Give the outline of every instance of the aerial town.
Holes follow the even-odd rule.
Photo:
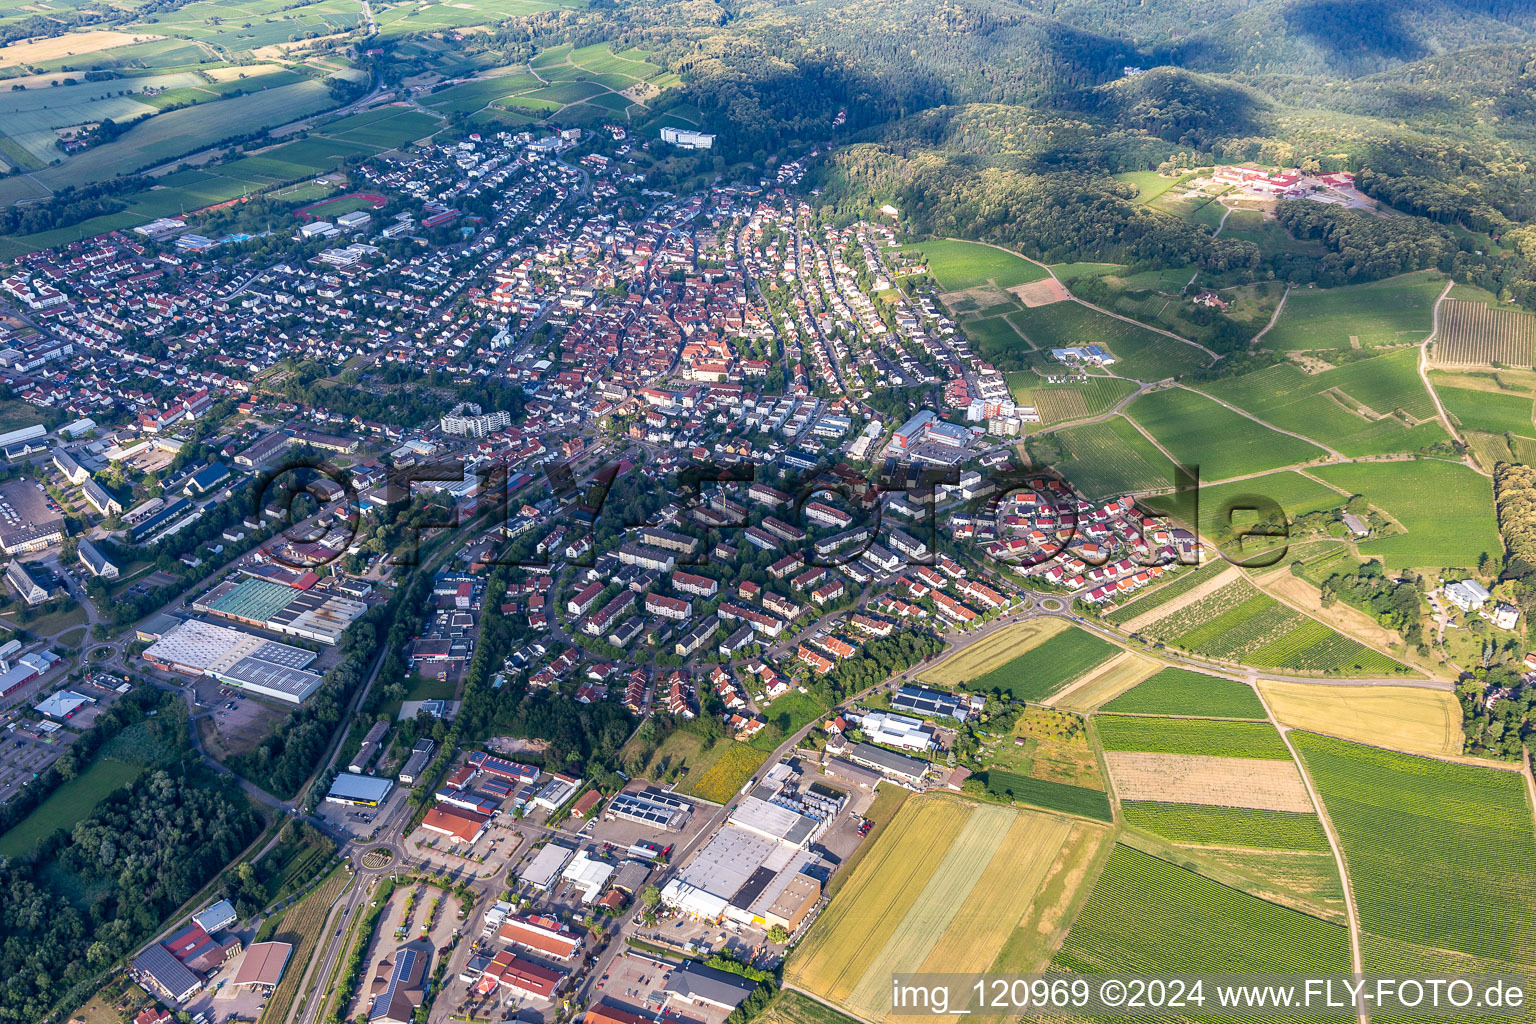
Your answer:
[[[1392,222],[1367,171],[1291,151],[1167,153],[1116,174],[1106,196],[1184,211],[1210,251],[1280,249],[1281,267],[1133,257],[1114,263],[949,237],[895,185],[855,203],[837,189],[908,143],[838,166],[841,107],[771,158],[727,163],[709,117],[639,128],[625,117],[449,119],[405,144],[361,147],[284,194],[174,204],[56,244],[0,249],[0,917],[36,950],[7,950],[0,1019],[99,1024],[481,1024],[879,1024],[897,1015],[889,979],[919,971],[1362,970],[1439,951],[1511,968],[1534,965],[1529,936],[1492,949],[1493,923],[1414,931],[1382,908],[1403,867],[1380,850],[1374,805],[1431,806],[1434,793],[1476,793],[1448,819],[1401,826],[1400,848],[1440,871],[1431,843],[1482,815],[1507,849],[1463,871],[1515,877],[1531,866],[1529,712],[1536,699],[1535,590],[1514,515],[1536,501],[1529,314],[1489,304],[1440,266],[1347,284],[1284,276],[1332,244],[1293,209]],[[372,79],[334,90],[347,118],[425,116],[437,91],[498,82],[472,68],[463,80]],[[1388,285],[1407,326],[1336,295]],[[237,143],[172,172],[201,175],[253,157]],[[1505,348],[1479,363],[1483,335],[1526,352],[1503,404]],[[60,141],[75,160],[113,127]],[[1122,87],[1158,73],[1123,64]],[[1427,496],[1470,504],[1443,517]]]

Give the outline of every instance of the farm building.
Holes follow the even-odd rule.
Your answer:
[[[928,762],[865,743],[851,745],[846,755],[853,763],[874,769],[894,778],[914,782],[923,777],[929,768]]]
[[[246,951],[231,983],[235,987],[248,985],[275,986],[280,980],[292,950],[291,944],[280,942],[263,942],[252,944]]]

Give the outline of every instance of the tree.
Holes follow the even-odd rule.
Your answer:
[[[654,909],[660,903],[661,897],[660,890],[653,884],[648,884],[640,894],[642,905],[649,910]]]
[[[781,945],[787,942],[789,938],[789,933],[785,927],[779,924],[775,924],[769,928],[767,935],[768,941],[774,944]]]

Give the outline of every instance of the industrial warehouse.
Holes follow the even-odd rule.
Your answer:
[[[143,659],[158,667],[191,676],[209,676],[252,693],[294,705],[301,704],[319,688],[323,677],[306,669],[316,658],[315,654],[292,646],[200,620],[190,619],[169,630],[143,652]]]
[[[745,926],[798,928],[821,897],[821,879],[828,871],[811,847],[847,802],[847,795],[813,781],[802,786],[798,773],[788,764],[778,763],[730,814],[725,825],[704,844],[693,859],[662,889],[662,899],[685,915],[711,921],[731,921]]]
[[[367,604],[342,593],[320,587],[313,573],[305,573],[292,584],[251,577],[221,583],[193,603],[194,610],[233,621],[334,646],[346,628],[367,610]]]

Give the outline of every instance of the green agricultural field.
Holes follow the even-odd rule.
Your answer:
[[[448,87],[423,98],[420,104],[444,114],[470,114],[494,101],[539,87],[539,81],[531,75],[519,74],[480,79]]]
[[[1004,769],[990,768],[983,773],[983,782],[988,792],[994,796],[1044,808],[1078,815],[1108,822],[1113,820],[1108,794],[1102,791],[1035,778]]]
[[[1296,971],[1347,973],[1351,964],[1347,930],[1228,887],[1157,858],[1122,845],[1115,848],[1053,963],[1056,967],[1080,973],[1111,972],[1153,973],[1270,972]],[[1329,1019],[1341,1024],[1355,1018],[1347,1013]]]
[[[1360,554],[1381,558],[1388,569],[1475,566],[1484,552],[1496,558],[1502,550],[1493,507],[1491,481],[1462,465],[1433,459],[1410,462],[1366,463],[1321,467],[1315,475],[1340,488],[1361,496],[1403,526],[1408,532],[1360,543]]]
[[[1532,416],[1532,399],[1530,395],[1484,391],[1441,385],[1437,385],[1436,389],[1447,412],[1462,429],[1497,434],[1510,433],[1529,436],[1536,431]]]
[[[1046,426],[1066,421],[1103,414],[1135,391],[1135,384],[1120,378],[1099,376],[1090,377],[1085,383],[1059,384],[1045,384],[1037,374],[1031,372],[1008,375],[1009,384],[1017,403],[1034,406]]]
[[[1030,344],[1013,327],[1004,315],[962,319],[960,326],[965,335],[985,358],[995,361],[999,356],[1012,350],[1028,350]]]
[[[1080,263],[1056,264],[1050,268],[1055,277],[1065,283],[1084,277],[1099,276],[1118,273],[1127,268],[1123,265],[1111,263],[1078,262]]]
[[[1121,810],[1127,824],[1179,844],[1202,846],[1221,846],[1269,850],[1328,852],[1330,847],[1320,820],[1316,814],[1231,807],[1139,801],[1122,801]]]
[[[336,101],[321,81],[306,81],[261,92],[159,114],[131,128],[116,140],[79,153],[60,164],[37,172],[38,179],[53,189],[88,184],[171,160],[209,146],[231,135],[242,134],[277,125],[336,106]]]
[[[1259,343],[1265,347],[1281,350],[1335,349],[1421,343],[1431,330],[1433,305],[1444,286],[1444,278],[1434,271],[1420,271],[1376,282],[1325,289],[1305,288],[1292,290],[1275,325]]]
[[[1020,701],[1038,701],[1120,652],[1119,648],[1081,629],[1072,628],[1055,635],[1003,665],[965,684],[967,689],[985,692],[998,691]]]
[[[1133,401],[1126,413],[1143,426],[1182,465],[1199,468],[1199,479],[1215,481],[1272,470],[1322,457],[1327,453],[1314,445],[1280,433],[1236,413],[1195,392],[1176,388],[1148,393]]]
[[[1536,930],[1527,925],[1536,918],[1536,842],[1532,834],[1532,810],[1524,781],[1518,773],[1428,759],[1305,733],[1294,733],[1293,738],[1340,838],[1364,931],[1391,939],[1536,967]]]
[[[1152,381],[1178,376],[1207,364],[1210,359],[1198,348],[1097,311],[1077,302],[1063,301],[1021,310],[1011,316],[1012,322],[1021,328],[1036,348],[1043,349],[1099,344],[1110,350],[1118,361],[1111,368],[1115,374],[1135,380]]]
[[[324,126],[319,130],[326,136],[355,145],[369,146],[378,149],[391,149],[432,134],[440,127],[440,123],[428,115],[412,110],[397,110],[389,117],[372,119],[363,123],[357,123],[354,118],[347,118]]]
[[[1105,750],[1283,760],[1291,756],[1277,730],[1267,722],[1238,722],[1209,719],[1188,719],[1130,716],[1100,713],[1093,718],[1101,742]]]
[[[134,782],[145,769],[140,765],[103,757],[97,759],[85,771],[61,785],[18,824],[0,837],[0,857],[18,857],[27,855],[44,839],[58,829],[68,831],[91,814],[99,803],[112,793]]]
[[[1227,569],[1230,564],[1217,558],[1197,568],[1187,569],[1168,582],[1105,615],[1105,621],[1118,625],[1152,610],[1214,578]]]
[[[1182,176],[1169,177],[1161,175],[1154,171],[1135,171],[1115,174],[1116,180],[1129,182],[1137,188],[1137,202],[1147,203],[1188,179]]]
[[[1414,451],[1447,438],[1431,399],[1417,371],[1418,351],[1405,349],[1357,361],[1316,374],[1306,374],[1291,363],[1282,363],[1241,375],[1197,384],[1199,388],[1280,428],[1306,436],[1352,457]]]
[[[1342,506],[1348,497],[1295,471],[1280,471],[1249,479],[1202,486],[1197,489],[1144,499],[1148,507],[1165,513],[1187,524],[1196,525],[1202,538],[1223,542],[1235,528],[1251,527],[1257,514],[1246,510],[1271,507],[1258,499],[1266,499],[1279,505],[1289,519],[1308,513]],[[1247,541],[1248,546],[1262,544],[1260,537]]]
[[[1059,450],[1060,459],[1048,453],[1040,460],[1052,464],[1082,492],[1090,498],[1106,498],[1131,492],[1173,486],[1178,482],[1174,465],[1126,419],[1117,415],[1103,421],[1070,427],[1045,436],[1044,443],[1050,449]],[[1031,445],[1031,452],[1038,450],[1040,445]]]
[[[922,253],[927,259],[929,273],[944,291],[958,291],[989,284],[1002,290],[1045,278],[1049,273],[1041,267],[1007,251],[979,243],[947,239],[938,239],[907,247],[901,251]]]
[[[1244,579],[1237,579],[1195,602],[1141,627],[1138,632],[1181,649],[1221,660],[1265,668],[1357,676],[1385,676],[1407,672],[1405,666],[1272,599]]]
[[[1261,720],[1267,718],[1262,704],[1252,688],[1243,683],[1177,667],[1169,666],[1103,706],[1100,710],[1104,712],[1145,715],[1202,716]]]

